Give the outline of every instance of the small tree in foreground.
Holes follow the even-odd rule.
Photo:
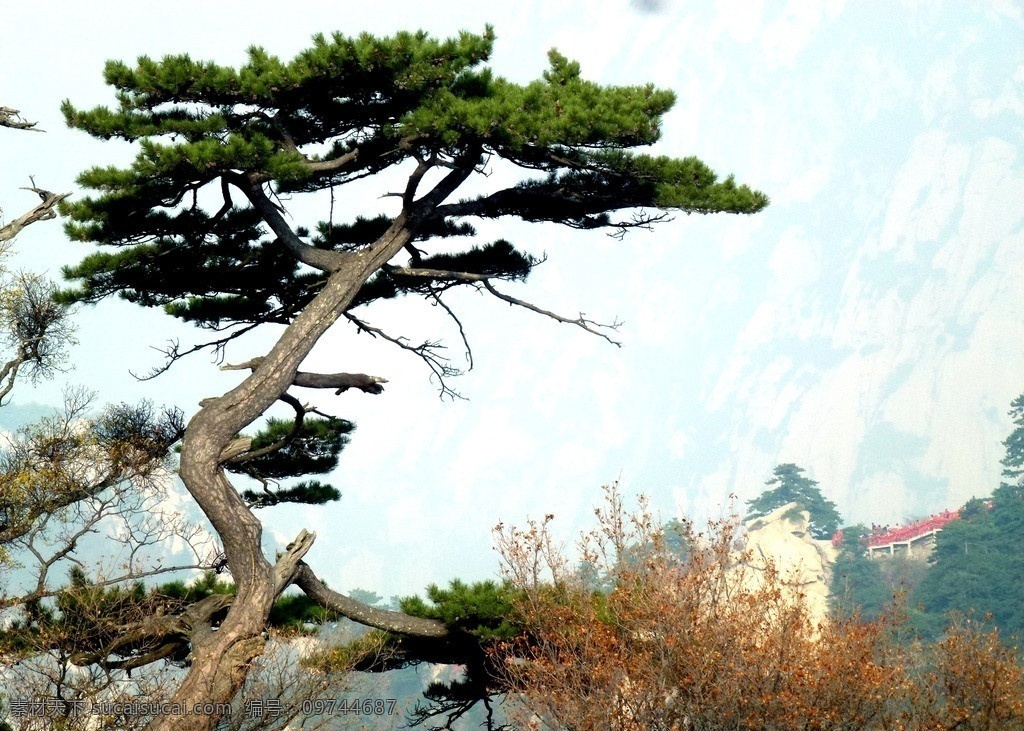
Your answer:
[[[183,705],[232,702],[264,645],[268,618],[280,594],[294,584],[313,601],[364,624],[422,639],[422,655],[460,646],[444,621],[373,608],[328,589],[304,559],[315,537],[304,531],[276,558],[265,556],[261,541],[264,525],[253,510],[288,502],[323,502],[337,497],[331,486],[309,481],[284,488],[280,480],[322,472],[343,444],[347,422],[305,404],[292,389],[358,390],[379,395],[386,378],[358,373],[315,373],[299,370],[316,343],[338,321],[423,357],[448,393],[446,377],[454,372],[431,338],[419,344],[373,325],[365,313],[375,302],[399,296],[420,297],[451,315],[461,333],[450,293],[467,288],[612,340],[609,330],[583,316],[565,318],[511,295],[506,283],[524,280],[539,260],[502,239],[459,246],[458,240],[475,237],[474,222],[505,218],[620,234],[664,220],[671,211],[754,213],[767,205],[767,196],[716,174],[698,159],[639,154],[633,149],[654,143],[675,95],[649,86],[605,87],[583,80],[579,66],[552,50],[543,78],[522,86],[494,76],[485,66],[494,38],[489,30],[442,41],[414,32],[388,38],[316,36],[312,47],[286,62],[254,47],[239,70],[182,56],[108,63],[104,76],[116,92],[116,107],[86,110],[64,103],[67,124],[100,139],[120,138],[137,144],[137,158],[128,168],[94,167],[78,179],[95,194],[63,205],[71,238],[105,247],[64,272],[76,284],[60,295],[61,302],[94,302],[111,295],[164,311],[215,333],[206,345],[219,351],[244,333],[269,325],[279,334],[271,350],[232,367],[250,373],[225,395],[205,400],[186,426],[180,453],[180,478],[214,529],[236,590],[225,602],[226,613],[170,614],[121,628],[134,633],[131,644],[117,637],[88,655],[88,662],[108,670],[143,660],[136,646],[176,655],[186,648],[190,669],[171,699]],[[377,210],[352,211],[337,190],[359,180],[376,187],[384,202]],[[157,716],[153,729],[213,729],[217,715]],[[280,401],[288,417],[269,426],[266,439],[241,433]],[[296,224],[284,206],[303,196],[322,206],[320,218]],[[515,176],[513,185],[495,185],[497,167]],[[189,352],[170,347],[169,363]]]
[[[0,404],[11,393],[19,374],[26,373],[33,380],[50,376],[62,367],[66,348],[73,340],[67,309],[53,301],[54,286],[37,275],[9,271],[0,265],[0,339],[9,350],[0,363]],[[7,222],[0,207],[0,256],[6,253],[17,235],[29,225],[56,218],[56,208],[70,193],[57,194],[37,187],[30,175],[31,186],[21,188],[39,196],[40,202],[25,213]],[[24,120],[16,109],[0,106],[0,128],[36,131],[35,123]]]
[[[168,543],[198,548],[197,531],[166,505],[170,448],[180,440],[183,426],[180,412],[155,410],[149,403],[112,405],[95,414],[89,395],[82,390],[66,389],[63,410],[0,437],[0,629],[0,699],[10,695],[0,711],[5,717],[15,711],[13,700],[50,698],[54,711],[67,711],[65,703],[87,689],[111,691],[109,668],[75,669],[68,659],[100,642],[111,621],[104,611],[123,604],[122,599],[137,595],[136,587],[121,588],[140,578],[182,567],[150,563],[149,546]],[[55,286],[36,275],[10,270],[0,262],[0,406],[4,405],[19,382],[51,377],[67,367],[67,351],[74,342],[68,308],[54,301]],[[23,188],[41,199],[32,209],[8,221],[0,210],[0,257],[6,255],[15,238],[31,225],[56,218],[56,206],[69,195],[40,189],[29,175],[30,185]],[[92,554],[102,554],[93,571],[102,578],[89,590],[106,600],[90,607],[71,599],[87,584],[78,550],[92,541]],[[0,127],[41,132],[12,108],[0,107]],[[72,728],[66,716],[57,721],[58,713],[18,722],[18,728]],[[61,586],[71,566],[71,586]],[[96,552],[96,536],[103,536],[102,549]],[[141,621],[127,613],[121,619]],[[0,721],[0,730],[12,728]]]

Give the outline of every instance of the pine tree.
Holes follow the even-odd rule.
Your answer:
[[[922,608],[914,618],[917,629],[926,636],[939,637],[952,616],[967,615],[979,620],[987,618],[1005,636],[1024,636],[1024,557],[1020,550],[1020,537],[1024,532],[1024,487],[1002,485],[986,500],[974,499],[961,509],[961,518],[948,523],[936,537],[935,549],[929,559],[932,565],[912,596],[913,606]]]
[[[926,636],[939,636],[946,628],[952,616],[971,615],[978,619],[988,618],[1005,635],[1024,636],[1024,556],[1020,549],[1020,536],[1024,534],[1024,487],[1019,482],[1024,470],[1024,394],[1012,401],[1010,413],[1015,427],[1004,442],[1003,476],[1011,479],[1013,483],[1003,483],[986,499],[973,498],[959,510],[959,519],[948,523],[936,537],[935,549],[929,558],[931,566],[911,598],[922,610],[913,617],[918,630]]]
[[[870,559],[866,553],[867,529],[862,525],[843,528],[840,550],[832,569],[830,591],[832,612],[839,618],[857,616],[866,620],[874,620],[880,617],[893,600],[893,590],[886,580],[879,563]]]
[[[218,632],[199,622],[190,633],[192,665],[174,700],[227,702],[236,694],[249,664],[263,650],[262,634],[275,599],[292,583],[332,611],[378,628],[441,641],[450,633],[445,621],[371,608],[327,589],[303,559],[314,538],[304,531],[273,564],[259,546],[262,525],[250,508],[289,498],[318,500],[333,494],[319,484],[243,496],[225,477],[225,469],[275,481],[268,470],[294,475],[314,467],[313,451],[331,461],[343,430],[335,417],[320,414],[315,437],[292,387],[381,392],[384,379],[363,374],[302,372],[299,366],[322,335],[339,319],[420,355],[434,370],[444,389],[451,370],[430,340],[418,347],[369,323],[364,313],[375,301],[413,295],[453,312],[443,298],[454,287],[470,288],[607,338],[610,331],[588,319],[559,316],[505,293],[501,283],[526,279],[538,260],[505,240],[477,241],[473,222],[507,217],[617,234],[656,223],[673,211],[755,213],[768,204],[765,195],[717,175],[698,159],[645,155],[633,149],[654,143],[675,95],[649,86],[604,87],[583,79],[579,65],[552,50],[544,77],[523,86],[495,76],[484,65],[493,49],[491,28],[440,41],[421,33],[400,33],[388,38],[323,36],[289,62],[252,47],[246,64],[236,69],[182,55],[106,65],[105,79],[115,90],[117,106],[84,110],[67,101],[62,108],[68,124],[102,140],[117,138],[137,144],[138,155],[128,168],[101,166],[84,171],[78,182],[95,193],[63,205],[71,238],[103,247],[64,272],[74,284],[60,295],[61,302],[94,302],[112,294],[214,331],[210,346],[221,349],[240,334],[265,325],[284,326],[276,343],[266,355],[235,367],[251,372],[230,392],[205,402],[188,424],[181,449],[180,476],[220,537],[237,592]],[[377,178],[391,206],[379,211],[333,210],[337,189],[354,181]],[[238,436],[280,399],[296,410],[286,434],[264,440]],[[292,225],[284,202],[306,197],[323,204],[324,220]],[[212,729],[216,717],[157,717],[153,729]],[[495,189],[486,173],[499,164],[519,172],[519,183]],[[171,362],[186,354],[172,349]]]
[[[810,516],[810,534],[817,539],[830,539],[838,529],[841,519],[834,503],[823,496],[817,482],[803,475],[804,470],[791,462],[776,466],[773,472],[773,477],[766,482],[767,489],[757,497],[747,502],[748,507],[747,520],[761,517],[780,507],[792,503],[797,503],[798,509],[807,510]]]
[[[1005,454],[1001,462],[1004,468],[1001,475],[1017,483],[1024,472],[1024,394],[1020,394],[1011,404],[1011,408],[1009,412],[1015,426],[1014,429],[1003,443],[1005,450]]]

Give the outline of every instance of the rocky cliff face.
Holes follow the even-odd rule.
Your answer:
[[[792,503],[779,508],[765,516],[747,522],[744,544],[750,555],[744,562],[755,576],[771,563],[775,565],[788,585],[804,594],[808,602],[812,619],[816,622],[824,620],[828,614],[828,604],[831,569],[835,561],[837,552],[830,542],[812,538],[809,532],[809,514]]]

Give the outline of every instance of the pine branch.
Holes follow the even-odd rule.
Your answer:
[[[292,406],[295,413],[295,417],[289,433],[275,442],[259,449],[249,451],[248,445],[243,452],[222,459],[222,463],[229,463],[234,465],[241,464],[278,451],[292,443],[301,431],[305,419],[306,409],[298,400],[284,392],[278,399]],[[251,446],[252,440],[248,438],[248,442]]]
[[[286,248],[303,264],[325,272],[337,271],[351,255],[346,252],[333,251],[317,248],[302,241],[284,218],[280,210],[264,192],[262,182],[255,178],[240,186],[243,192]]]
[[[194,570],[207,571],[216,569],[216,563],[210,564],[200,564],[163,566],[145,571],[133,572],[112,578],[90,582],[89,587],[100,588],[124,584],[130,581],[136,581],[149,577],[169,573],[175,573]],[[0,598],[0,610],[2,610],[47,598],[59,596],[66,591],[65,587],[54,589],[41,589],[37,589],[27,594]]]

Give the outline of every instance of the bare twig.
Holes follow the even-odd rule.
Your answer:
[[[400,347],[416,355],[426,363],[438,381],[442,397],[447,396],[461,399],[465,398],[447,385],[446,379],[452,377],[461,375],[462,371],[451,365],[448,358],[439,353],[445,347],[436,341],[425,341],[417,346],[411,345],[407,338],[392,336],[381,329],[371,325],[349,313],[345,313],[345,317],[355,325],[359,331],[367,333],[374,337],[379,337]]]
[[[611,344],[621,347],[621,342],[613,339],[604,330],[617,330],[622,324],[619,320],[607,325],[586,318],[582,313],[576,318],[569,318],[538,307],[530,303],[500,292],[494,288],[490,281],[493,277],[489,275],[469,272],[459,272],[425,268],[389,267],[388,271],[399,276],[424,278],[434,281],[450,281],[471,283],[481,285],[494,296],[513,305],[519,306],[563,323],[575,325],[606,340]]]
[[[442,300],[438,291],[431,291],[431,297],[437,305],[444,309],[456,325],[465,348],[467,361],[468,365],[467,370],[472,370],[474,364],[472,351],[462,323],[451,308]]]
[[[209,348],[213,349],[216,362],[222,363],[225,356],[226,345],[233,340],[255,329],[261,323],[253,323],[233,330],[223,337],[194,345],[182,351],[178,340],[168,340],[168,345],[163,348],[152,347],[165,356],[165,363],[155,367],[148,373],[141,376],[131,371],[128,372],[139,381],[146,381],[151,380],[167,371],[179,360],[191,354]]]
[[[613,224],[616,230],[608,233],[608,236],[620,241],[623,240],[629,229],[638,228],[645,230],[653,230],[653,224],[658,223],[667,222],[673,220],[669,214],[663,212],[656,215],[652,215],[643,209],[633,213],[631,221],[620,221]]]
[[[592,334],[599,336],[617,347],[621,347],[621,342],[613,339],[601,329],[616,331],[623,323],[617,320],[609,324],[603,324],[586,318],[582,312],[576,319],[564,317],[555,313],[540,308],[530,303],[497,291],[490,282],[485,280],[481,283],[494,296],[513,305],[519,306],[563,323],[575,325]]]

